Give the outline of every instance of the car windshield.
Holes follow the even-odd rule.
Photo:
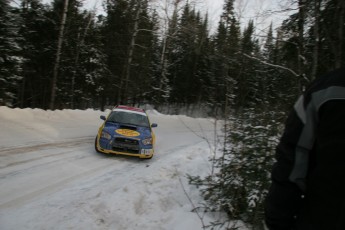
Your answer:
[[[149,122],[147,116],[141,115],[141,114],[125,112],[121,111],[112,111],[108,119],[106,120],[109,122],[124,123],[138,126],[149,127]]]

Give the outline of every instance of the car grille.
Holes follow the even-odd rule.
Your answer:
[[[134,139],[124,138],[115,138],[114,142],[113,143],[112,148],[114,151],[130,153],[139,154],[139,141]]]

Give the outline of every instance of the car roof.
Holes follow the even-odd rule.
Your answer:
[[[146,115],[145,110],[140,108],[128,106],[122,105],[117,105],[119,106],[115,106],[113,110],[114,111],[118,111],[120,110],[130,112],[139,113],[143,115]]]

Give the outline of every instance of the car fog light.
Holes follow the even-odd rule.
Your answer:
[[[111,139],[111,135],[108,133],[104,131],[101,133],[101,138],[104,138],[110,140]]]
[[[145,145],[151,145],[152,143],[152,138],[148,138],[143,140],[142,139],[142,143]]]

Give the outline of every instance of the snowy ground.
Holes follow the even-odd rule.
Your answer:
[[[189,199],[196,205],[202,200],[197,189],[189,184],[185,174],[206,175],[210,170],[210,158],[213,151],[209,144],[213,144],[214,132],[214,121],[210,119],[196,119],[184,116],[171,116],[159,114],[155,111],[148,112],[152,122],[159,123],[155,129],[157,138],[156,155],[150,160],[140,160],[136,158],[102,155],[94,151],[94,139],[98,129],[102,122],[98,116],[107,114],[99,111],[89,110],[83,111],[77,110],[45,111],[37,109],[11,109],[0,106],[0,230],[15,229],[80,229],[147,230],[191,230],[202,229],[202,224],[196,213],[192,212],[193,206]],[[207,223],[213,219],[207,215],[202,219]]]

